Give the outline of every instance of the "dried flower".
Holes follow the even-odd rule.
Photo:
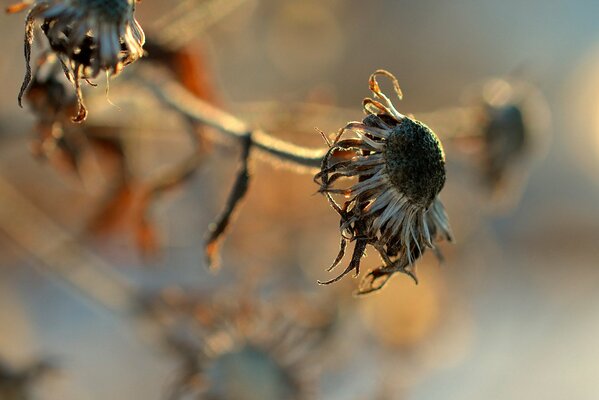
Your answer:
[[[341,129],[323,160],[321,170],[315,177],[320,189],[340,216],[341,243],[339,253],[329,271],[338,265],[343,258],[348,242],[356,242],[349,266],[337,277],[322,284],[334,283],[353,270],[358,274],[361,260],[368,245],[374,246],[382,258],[384,264],[370,272],[361,283],[358,294],[369,293],[380,289],[395,272],[403,272],[416,279],[414,263],[423,253],[427,247],[437,251],[434,242],[439,237],[451,240],[450,228],[444,208],[438,197],[446,178],[444,153],[441,143],[433,131],[422,123],[398,112],[388,97],[381,92],[376,77],[382,74],[390,79],[399,98],[403,96],[397,80],[390,72],[378,70],[371,75],[369,82],[370,89],[380,101],[368,98],[362,104],[367,115],[362,122],[352,122]],[[349,186],[337,188],[336,183],[345,178],[357,178],[357,182]],[[334,198],[335,194],[343,195],[346,199],[340,206]],[[353,133],[353,137],[343,138],[347,133]]]
[[[114,75],[118,74],[124,66],[135,61],[143,55],[144,33],[134,16],[136,0],[28,0],[8,8],[7,12],[16,12],[31,6],[26,22],[25,45],[25,55],[27,66],[26,75],[19,96],[19,104],[31,80],[32,74],[30,65],[31,51],[34,35],[35,21],[39,19],[43,20],[41,27],[47,38],[51,49],[61,60],[65,73],[75,86],[79,102],[79,112],[73,121],[82,122],[87,114],[81,98],[80,80],[94,78],[102,71]]]
[[[483,95],[481,100],[479,117],[482,128],[482,169],[484,182],[493,192],[498,193],[505,189],[506,181],[509,177],[510,168],[517,164],[517,160],[524,155],[531,139],[529,126],[527,126],[521,97],[525,97],[525,93],[518,93],[516,83],[501,79],[495,79],[490,81],[484,86]]]
[[[313,398],[317,370],[314,357],[320,355],[334,315],[323,311],[324,306],[314,304],[303,296],[276,296],[277,304],[252,296],[240,295],[238,291],[222,296],[214,296],[209,300],[182,291],[170,289],[157,297],[147,298],[145,302],[153,316],[168,326],[167,344],[181,360],[181,366],[170,388],[168,398],[174,400],[194,398],[211,399],[272,399],[305,400]],[[289,309],[284,305],[294,305],[294,311],[281,312]]]

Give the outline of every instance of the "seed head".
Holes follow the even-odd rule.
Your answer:
[[[529,144],[531,131],[527,125],[522,100],[518,98],[515,88],[507,80],[491,80],[486,86],[481,104],[480,117],[482,128],[482,158],[483,164],[481,170],[484,182],[491,191],[498,192],[505,189],[506,179],[508,179],[510,170],[525,153]]]
[[[320,184],[320,190],[340,216],[341,241],[339,253],[329,271],[337,266],[343,258],[348,242],[355,242],[353,254],[348,267],[337,277],[322,284],[335,282],[353,270],[358,274],[361,260],[368,244],[373,246],[381,256],[383,265],[370,272],[361,283],[358,294],[369,293],[380,289],[395,272],[407,273],[416,280],[414,263],[424,252],[427,247],[436,251],[435,241],[439,236],[451,241],[451,235],[446,214],[438,196],[445,182],[445,157],[441,143],[433,131],[424,124],[398,112],[386,95],[382,93],[376,79],[378,75],[386,76],[391,80],[400,99],[402,95],[397,79],[387,71],[379,70],[370,76],[369,86],[377,100],[368,98],[363,101],[364,109],[367,115],[362,122],[352,122],[341,129],[323,160],[321,170],[315,177],[315,181]],[[340,185],[349,178],[355,179],[353,185]],[[340,205],[334,195],[344,195],[344,200]]]
[[[102,71],[112,75],[118,74],[124,67],[143,56],[144,33],[134,16],[136,0],[29,0],[8,8],[8,12],[15,12],[27,7],[31,7],[27,17],[25,40],[25,56],[27,64],[27,72],[19,96],[19,103],[31,80],[32,75],[30,66],[31,48],[34,39],[35,21],[42,20],[41,28],[48,40],[51,51],[59,57],[66,75],[72,81],[76,88],[80,105],[78,115],[73,119],[78,123],[86,118],[85,108],[82,103],[80,80],[94,78]]]

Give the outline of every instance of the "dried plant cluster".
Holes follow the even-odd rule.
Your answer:
[[[252,162],[258,157],[314,178],[306,183],[321,194],[339,218],[340,247],[327,272],[345,265],[332,279],[317,282],[327,286],[352,273],[359,278],[367,251],[377,254],[377,267],[362,274],[355,294],[366,295],[381,290],[396,273],[407,274],[418,284],[416,266],[428,249],[441,260],[440,242],[453,240],[448,216],[439,196],[447,181],[444,142],[449,150],[454,143],[477,141],[476,168],[486,188],[501,192],[517,160],[531,147],[531,131],[522,101],[506,94],[507,83],[497,80],[501,95],[487,89],[477,105],[457,114],[452,107],[449,117],[456,127],[452,131],[447,124],[424,123],[409,114],[401,114],[379,84],[380,78],[387,78],[400,101],[403,95],[398,80],[387,70],[377,69],[367,81],[372,96],[362,101],[362,120],[349,122],[333,135],[322,134],[327,146],[309,149],[280,139],[262,129],[253,127],[213,104],[212,89],[197,77],[206,71],[193,62],[188,40],[203,28],[195,23],[210,16],[216,2],[185,0],[164,15],[154,32],[147,28],[148,39],[135,17],[137,0],[25,0],[6,9],[10,13],[28,10],[25,25],[25,77],[18,95],[18,105],[26,104],[37,119],[34,154],[74,171],[86,188],[85,179],[98,164],[117,177],[103,188],[108,197],[90,226],[127,219],[118,210],[122,203],[137,201],[131,207],[141,252],[148,256],[159,246],[150,211],[152,202],[162,193],[185,182],[198,171],[214,148],[206,142],[213,140],[236,147],[238,168],[221,213],[207,229],[204,246],[205,265],[214,270],[219,266],[221,247],[253,184]],[[91,262],[87,271],[78,275],[73,263],[81,264],[82,250],[73,245],[65,250],[67,263],[52,270],[97,301],[129,317],[159,326],[159,342],[176,356],[180,366],[164,397],[171,399],[314,399],[316,380],[325,342],[331,334],[351,336],[337,319],[340,303],[327,298],[315,307],[306,306],[307,292],[292,298],[289,287],[301,286],[304,272],[284,270],[285,285],[240,272],[246,282],[215,283],[215,287],[197,297],[194,292],[161,290],[159,295],[142,299],[138,291],[102,270],[96,276],[87,272],[102,264]],[[172,126],[183,127],[191,138],[191,154],[142,182],[135,181],[126,135],[135,123],[129,116],[115,125],[89,117],[82,98],[96,92],[92,80],[105,73],[108,79],[127,67],[126,84],[147,95],[139,103],[174,115]],[[0,365],[0,398],[6,390],[28,391],[46,371],[47,366],[15,372]],[[299,107],[306,115],[293,112],[288,104],[278,103],[281,108],[317,127],[320,121],[309,112],[314,107]],[[45,37],[45,48],[32,64],[32,47],[36,33]],[[239,287],[252,281],[265,286],[267,295],[258,291],[247,297]],[[391,291],[389,287],[376,298],[392,305],[401,297],[385,300],[385,294],[406,294],[406,290]],[[335,122],[353,120],[353,110],[336,109],[346,113]],[[324,297],[337,292],[309,283]],[[273,288],[277,295],[272,303],[262,301]],[[176,15],[184,21],[180,26],[168,20]],[[456,123],[457,117],[468,114],[469,121]],[[260,253],[272,258],[270,251],[260,248]],[[285,203],[282,211],[298,209]],[[229,1],[231,8],[245,0]]]
[[[406,273],[416,280],[415,264],[428,248],[440,257],[437,241],[452,240],[448,219],[439,197],[446,180],[445,154],[439,137],[425,124],[399,112],[380,88],[377,78],[382,75],[390,80],[399,99],[403,97],[397,79],[385,70],[375,71],[369,79],[369,87],[375,97],[364,99],[363,107],[366,117],[360,122],[349,122],[331,141],[327,138],[328,149],[307,149],[279,140],[260,130],[250,128],[243,122],[200,99],[183,85],[184,77],[173,77],[173,63],[179,55],[176,50],[170,50],[156,41],[150,41],[155,57],[150,56],[147,61],[163,67],[132,75],[136,82],[149,89],[165,106],[184,117],[198,136],[203,126],[213,127],[239,144],[241,150],[240,167],[225,208],[216,222],[210,226],[205,247],[207,265],[217,265],[219,246],[251,184],[250,162],[253,153],[258,152],[309,171],[319,169],[314,178],[321,192],[340,217],[341,244],[339,252],[329,270],[341,264],[350,243],[354,243],[351,259],[342,273],[323,284],[334,283],[353,270],[357,276],[367,247],[374,247],[384,264],[366,274],[357,293],[365,294],[378,290],[397,272]],[[9,7],[8,13],[28,9],[25,39],[26,77],[18,97],[20,105],[24,95],[38,118],[42,144],[47,139],[64,145],[65,151],[75,164],[78,157],[68,115],[77,108],[75,122],[81,122],[88,114],[82,102],[80,82],[97,76],[102,70],[112,76],[144,55],[145,36],[134,15],[136,0],[97,1],[93,0],[30,0]],[[485,121],[480,122],[486,180],[492,185],[499,180],[511,157],[523,147],[526,130],[521,111],[516,104],[490,104],[484,108]],[[140,225],[149,225],[146,216],[150,198],[188,178],[199,166],[200,153],[195,154],[150,186],[141,206]],[[50,49],[41,56],[33,74],[30,66],[31,46],[38,19]],[[70,95],[59,78],[62,73],[76,86],[76,96]]]

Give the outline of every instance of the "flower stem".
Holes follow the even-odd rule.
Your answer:
[[[312,172],[320,168],[323,157],[327,150],[326,148],[308,148],[299,146],[277,138],[260,129],[252,129],[245,122],[226,112],[196,97],[181,85],[171,80],[167,82],[158,82],[155,76],[147,78],[140,74],[135,76],[136,80],[151,91],[162,103],[178,113],[193,121],[209,126],[228,137],[238,141],[250,139],[252,148],[258,150],[271,161],[293,167],[302,171]]]

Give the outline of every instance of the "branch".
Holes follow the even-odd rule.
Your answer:
[[[239,141],[249,140],[249,147],[254,149],[266,156],[269,161],[280,163],[311,173],[319,169],[327,148],[318,149],[301,147],[276,138],[260,129],[251,129],[246,123],[224,111],[201,100],[192,94],[181,85],[171,80],[167,81],[164,77],[157,78],[157,74],[147,77],[142,74],[135,74],[134,79],[153,93],[162,103],[183,116],[193,121],[212,127],[229,138]]]

